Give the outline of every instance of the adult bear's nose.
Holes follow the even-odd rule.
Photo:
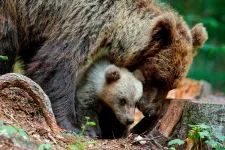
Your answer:
[[[127,123],[125,124],[130,125],[134,123],[134,119],[133,118],[131,119],[130,117],[128,120],[127,118]]]

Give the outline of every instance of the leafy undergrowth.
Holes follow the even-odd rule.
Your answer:
[[[209,148],[217,150],[225,150],[224,144],[225,140],[225,136],[220,135],[216,135],[212,132],[211,127],[203,123],[204,124],[193,125],[189,125],[191,128],[188,133],[188,137],[183,141],[184,140],[177,139],[171,140],[168,144],[168,146],[176,145],[180,145],[178,146],[185,144],[186,141],[187,143],[187,147],[191,147],[191,149],[203,150],[204,149],[205,149],[207,145],[208,147]],[[171,148],[168,150],[177,150],[173,147],[169,147]]]
[[[60,150],[69,149],[77,150],[75,149],[96,150],[112,150],[116,149],[121,150],[143,150],[148,149],[147,145],[137,145],[131,144],[134,139],[133,135],[128,136],[128,137],[123,139],[107,140],[95,139],[88,137],[83,136],[82,134],[78,135],[64,130],[54,132],[50,126],[47,122],[42,109],[40,105],[35,102],[24,90],[17,88],[6,88],[0,91],[0,149],[14,149],[18,150],[23,149],[27,149],[36,150],[34,149],[43,150],[57,149]],[[93,123],[88,123],[88,125],[93,125]]]

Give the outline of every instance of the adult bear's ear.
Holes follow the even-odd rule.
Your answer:
[[[192,39],[193,47],[202,47],[205,42],[208,38],[208,35],[206,30],[202,23],[198,23],[200,24],[196,24],[191,30]]]
[[[175,17],[173,13],[165,13],[155,18],[151,27],[151,41],[153,42],[157,42],[161,45],[160,46],[166,45],[171,43],[175,35],[175,31],[176,23]]]
[[[110,83],[116,81],[120,79],[120,73],[119,68],[114,65],[110,65],[110,66],[106,68],[105,78],[107,83]]]

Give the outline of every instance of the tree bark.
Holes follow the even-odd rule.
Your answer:
[[[195,124],[193,125],[204,123],[210,126],[211,126],[213,134],[220,135],[225,135],[225,98],[221,97],[211,96],[212,97],[208,97],[208,99],[195,100],[191,100],[185,101],[185,103],[181,120],[180,121],[181,124],[180,133],[179,137],[184,138],[184,136],[188,136],[184,134],[186,133],[187,135],[188,128],[189,130],[188,124]]]

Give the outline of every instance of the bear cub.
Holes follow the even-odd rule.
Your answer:
[[[76,113],[78,121],[78,127],[86,123],[85,116],[90,117],[90,120],[95,122],[97,126],[89,126],[84,134],[94,137],[98,137],[110,139],[113,138],[118,138],[126,136],[129,127],[134,121],[134,115],[135,109],[137,104],[141,98],[143,93],[143,87],[141,82],[136,78],[132,72],[125,68],[120,68],[111,63],[106,58],[102,57],[90,66],[85,73],[80,75],[80,81],[78,84],[76,95]]]

